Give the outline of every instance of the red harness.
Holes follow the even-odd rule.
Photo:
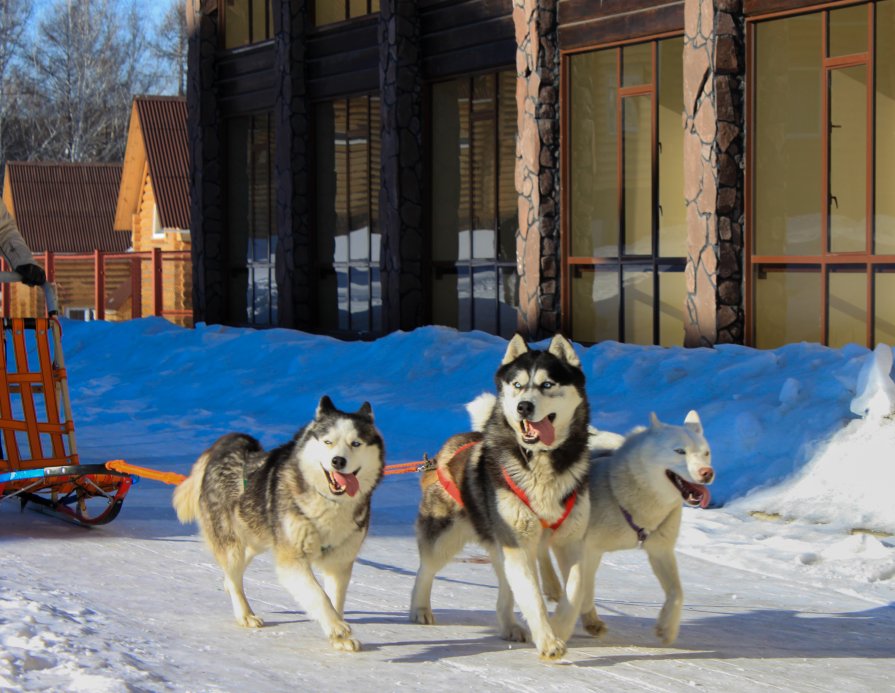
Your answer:
[[[436,470],[437,478],[447,493],[457,502],[460,507],[464,507],[460,490],[451,477],[445,472],[443,467],[439,466]],[[538,517],[542,527],[554,530],[558,529],[568,517],[573,509],[577,499],[577,490],[575,490],[566,498],[562,515],[554,524],[549,524],[542,518]],[[531,506],[530,502],[524,490],[515,483],[509,475],[505,468],[502,468],[503,477],[508,486],[519,499],[536,515],[538,514]],[[455,451],[454,456],[479,443],[477,441],[463,445]]]

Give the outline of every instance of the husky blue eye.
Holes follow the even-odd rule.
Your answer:
[[[329,440],[324,440],[323,442],[325,446],[330,447],[332,446],[332,442]]]
[[[541,385],[542,389],[549,389],[553,387],[554,385],[555,384],[549,381],[546,381]]]
[[[513,387],[518,390],[521,389],[522,389],[522,384],[517,381],[513,383]]]
[[[352,440],[351,446],[355,448],[360,447],[361,445],[361,441],[357,440],[353,441]]]
[[[684,455],[686,454],[686,450],[682,448],[678,448],[674,450],[677,454]]]

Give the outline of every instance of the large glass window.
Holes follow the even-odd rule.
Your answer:
[[[314,20],[317,27],[354,18],[380,11],[380,0],[314,0]]]
[[[224,48],[230,49],[270,40],[273,36],[273,23],[271,7],[271,0],[226,0],[223,4],[224,12],[223,32],[224,36]]]
[[[274,136],[270,113],[245,117],[228,120],[227,139],[228,169],[227,176],[229,321],[234,324],[277,325],[277,287],[275,277],[275,255],[277,239],[274,230],[273,148]]]
[[[318,104],[316,112],[316,231],[319,280],[317,288],[319,323],[322,330],[355,334],[382,333],[382,304],[380,274],[379,194],[380,190],[380,102],[378,96],[361,96]]]
[[[515,144],[516,122],[515,75],[510,71],[438,83],[432,86],[432,320],[437,324],[510,336],[517,328],[518,283],[516,269],[516,235],[518,228],[518,202],[515,187]]]
[[[568,216],[565,246],[565,293],[569,300],[566,322],[573,339],[587,343],[611,340],[648,344],[676,345],[682,343],[687,241],[683,187],[683,130],[681,124],[683,108],[683,40],[678,37],[571,55],[569,59],[570,109],[566,147],[569,154],[565,180],[568,191]]]
[[[750,105],[753,121],[750,156],[752,203],[748,222],[752,251],[749,261],[751,343],[762,348],[773,348],[794,340],[814,341],[838,347],[850,342],[871,345],[891,335],[891,313],[879,290],[888,286],[895,254],[895,203],[890,192],[895,156],[895,139],[891,125],[895,110],[895,0],[879,1],[791,16],[758,18],[750,24],[749,38],[755,60],[750,66]]]

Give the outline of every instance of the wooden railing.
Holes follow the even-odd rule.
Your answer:
[[[150,251],[121,253],[97,251],[81,254],[48,252],[35,254],[35,260],[44,267],[48,280],[56,283],[62,315],[73,308],[91,310],[93,319],[123,320],[151,315],[164,317],[179,324],[192,325],[192,288],[191,258],[189,251],[169,251],[155,248]],[[26,294],[20,285],[2,284],[2,317],[10,317],[14,311],[23,313],[42,313],[42,297],[39,292],[30,291]],[[0,264],[0,268],[8,268],[4,259]]]

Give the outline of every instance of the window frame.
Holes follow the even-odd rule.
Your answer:
[[[434,168],[439,163],[434,160],[432,139],[435,135],[432,113],[433,90],[440,85],[456,82],[465,81],[469,95],[466,114],[469,130],[466,142],[468,149],[465,174],[470,182],[470,189],[475,185],[475,121],[493,121],[491,154],[494,168],[494,180],[490,190],[490,205],[493,212],[491,223],[494,234],[493,257],[483,258],[474,256],[472,235],[475,216],[475,195],[470,192],[465,213],[469,221],[469,240],[470,252],[468,259],[436,260],[433,256],[434,229],[431,221],[436,212],[434,192],[428,195],[429,242],[427,246],[429,316],[434,323],[436,293],[434,283],[437,277],[452,274],[457,276],[457,325],[449,325],[459,330],[484,330],[476,319],[479,312],[476,306],[478,300],[486,300],[491,306],[494,334],[510,337],[517,327],[507,331],[501,331],[501,305],[507,305],[518,311],[518,294],[519,278],[517,268],[518,249],[514,247],[512,258],[500,260],[501,220],[501,159],[500,154],[501,74],[515,73],[509,68],[462,74],[430,82],[427,86],[429,122],[428,133],[429,140],[427,174],[431,182]],[[475,111],[474,100],[475,80],[489,77],[492,81],[493,108],[486,112]],[[495,279],[495,295],[481,298],[475,294],[475,273],[484,270],[493,272]],[[504,273],[510,269],[515,286],[514,303],[502,302],[500,294]],[[460,283],[465,274],[469,287],[468,310],[464,312],[460,299]],[[511,207],[516,212],[514,238],[518,236],[518,202]],[[515,182],[515,166],[510,176]],[[513,119],[514,133],[518,113]],[[518,108],[513,99],[514,111]],[[514,200],[519,199],[517,190]]]
[[[745,131],[752,134],[746,141],[746,174],[744,178],[744,285],[745,343],[751,347],[757,344],[757,275],[769,271],[791,271],[795,268],[816,267],[819,274],[820,310],[819,343],[830,345],[830,275],[838,271],[851,272],[863,266],[865,278],[865,345],[872,348],[874,344],[876,319],[874,282],[878,272],[890,269],[895,263],[895,255],[874,254],[877,173],[876,168],[876,98],[877,0],[858,0],[843,2],[818,3],[795,9],[746,16],[746,54]],[[821,153],[822,161],[821,184],[818,194],[820,198],[820,252],[815,255],[762,255],[755,253],[756,164],[757,100],[756,92],[757,54],[757,30],[762,23],[816,13],[821,14],[821,50],[819,65],[822,76],[821,93]],[[866,66],[866,148],[865,247],[863,251],[831,251],[830,203],[835,197],[830,189],[831,167],[831,80],[833,71],[856,66]],[[829,45],[830,11],[862,6],[868,10],[866,51],[830,57]]]
[[[562,181],[572,180],[572,107],[571,62],[576,55],[611,50],[616,52],[616,97],[615,116],[617,133],[623,133],[624,102],[626,98],[648,95],[651,99],[651,254],[624,254],[625,232],[624,138],[619,136],[616,146],[616,164],[618,251],[615,256],[572,256],[571,185],[567,182],[562,185],[560,193],[561,221],[560,245],[561,257],[561,327],[565,334],[573,335],[572,302],[572,273],[586,267],[598,272],[602,268],[612,268],[616,276],[619,300],[616,316],[617,340],[624,343],[625,325],[624,279],[626,270],[645,270],[651,272],[652,298],[652,345],[661,344],[660,279],[662,274],[673,272],[685,273],[688,261],[687,256],[659,256],[659,201],[660,197],[659,162],[659,41],[685,37],[681,29],[562,51],[560,58],[561,111],[560,126],[560,168]],[[650,44],[652,75],[649,83],[632,86],[623,86],[622,52],[625,47]],[[684,327],[681,323],[681,344]]]

